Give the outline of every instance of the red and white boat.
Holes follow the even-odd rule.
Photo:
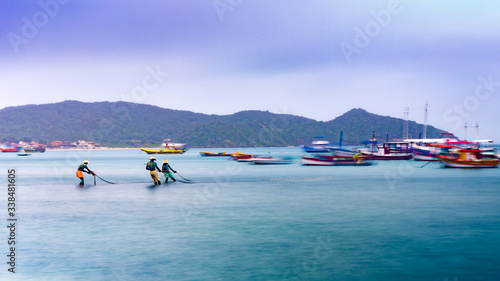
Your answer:
[[[454,155],[439,155],[438,157],[443,163],[445,167],[454,168],[495,168],[499,165],[500,159],[494,158],[482,158],[482,150],[478,149],[459,149],[458,152],[458,156]]]
[[[1,151],[4,152],[19,152],[22,148],[23,147],[18,147],[12,146],[10,147],[5,147],[1,148]]]
[[[255,157],[257,157],[256,156],[249,154],[242,153],[242,154],[235,155],[231,155],[231,158],[239,162],[250,162],[249,160]]]

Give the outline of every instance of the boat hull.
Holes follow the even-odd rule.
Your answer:
[[[187,151],[185,150],[168,150],[152,149],[142,148],[140,149],[148,154],[181,154]]]
[[[228,157],[232,155],[224,152],[217,153],[209,152],[200,152],[200,156],[207,157],[214,157],[223,156]]]
[[[363,153],[363,157],[366,159],[371,160],[407,160],[412,159],[413,156],[411,154],[403,155],[381,155],[367,154]]]
[[[440,161],[436,154],[419,150],[412,150],[412,155],[414,160],[419,161]]]
[[[498,167],[500,160],[498,159],[489,159],[467,160],[461,160],[451,156],[439,156],[439,159],[443,162],[444,166],[444,167],[451,168],[494,168]]]
[[[360,161],[351,157],[333,156],[321,155],[317,155],[312,157],[304,156],[302,158],[302,165],[309,166],[368,166],[373,164],[370,162],[364,161]]]
[[[303,156],[302,159],[302,165],[307,166],[333,166],[333,162],[331,159],[314,157]]]
[[[22,149],[15,147],[11,147],[9,148],[2,148],[1,151],[4,152],[9,153],[14,152],[18,152]]]
[[[262,165],[274,165],[291,164],[292,162],[292,160],[287,158],[283,158],[265,157],[256,157],[248,159],[248,162],[251,162],[255,164]]]
[[[36,148],[28,149],[30,148],[26,149],[25,147],[24,151],[28,153],[44,153],[46,151],[45,147],[41,147],[43,148]]]

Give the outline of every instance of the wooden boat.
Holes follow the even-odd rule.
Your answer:
[[[140,149],[148,154],[181,154],[186,152],[186,150],[176,149],[156,149],[142,148]]]
[[[146,148],[142,148],[140,149],[148,154],[181,154],[186,152],[185,144],[179,143],[174,143],[169,139],[165,139],[163,143],[161,148],[157,149]]]
[[[428,144],[424,146],[414,145],[412,146],[411,151],[414,160],[419,161],[441,161],[438,157],[439,154],[445,153],[449,151],[449,149],[456,147],[453,145],[443,144],[439,144],[435,143],[437,144]]]
[[[216,153],[204,151],[205,152],[200,152],[200,156],[225,156],[229,157],[242,155],[246,155],[245,153],[239,152],[234,152],[230,153],[222,152]]]
[[[412,158],[410,147],[410,143],[406,142],[385,142],[381,145],[376,145],[376,141],[373,139],[369,141],[371,148],[367,151],[360,151],[366,159],[373,160],[408,160]]]
[[[372,165],[372,162],[366,161],[362,158],[357,159],[351,156],[341,157],[343,156],[320,155],[316,155],[311,157],[307,156],[302,156],[302,165],[311,166],[367,166]]]
[[[280,164],[290,164],[292,163],[292,159],[287,157],[269,157],[271,156],[261,157],[258,156],[248,159],[248,162],[251,162],[255,164],[265,165]]]
[[[323,138],[324,137],[313,137],[318,140],[313,140],[310,146],[302,145],[299,147],[303,150],[308,153],[324,153],[328,152],[328,147],[333,147],[333,145],[337,145],[325,140],[319,140]]]
[[[2,153],[3,152],[8,152],[6,153],[11,152],[9,153],[15,152],[19,152],[21,149],[21,147],[17,147],[11,146],[12,147],[7,147],[1,148]]]
[[[207,156],[205,157],[214,156],[228,156],[226,157],[232,156],[229,153],[223,152],[216,153],[212,152],[202,151],[204,152],[200,152],[200,156]]]
[[[46,150],[46,148],[42,146],[32,146],[34,147],[30,147],[24,148],[24,151],[28,153],[44,153]]]
[[[445,167],[454,168],[496,168],[499,164],[500,160],[495,158],[482,158],[481,154],[482,150],[478,149],[460,149],[458,152],[458,156],[454,155],[438,155],[439,158],[443,163]]]
[[[256,156],[249,154],[242,153],[240,154],[231,155],[231,158],[239,162],[250,162],[249,160],[252,158],[256,157]]]

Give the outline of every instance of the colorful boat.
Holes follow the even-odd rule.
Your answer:
[[[440,144],[436,143],[434,144],[428,144],[424,146],[417,145],[413,145],[411,148],[411,152],[414,160],[419,161],[440,161],[437,155],[448,152],[451,148],[455,147],[454,145],[444,144]]]
[[[31,147],[25,147],[24,150],[26,153],[44,153],[46,150],[46,148],[42,146],[33,146]]]
[[[202,151],[201,153],[200,151],[200,156],[207,156],[205,157],[214,156],[228,156],[226,157],[232,156],[229,153],[223,152],[216,153],[212,152]]]
[[[165,139],[163,143],[161,148],[157,149],[143,148],[140,149],[148,154],[181,154],[186,152],[185,144],[179,143],[174,143],[169,139]]]
[[[19,152],[22,148],[23,147],[19,147],[11,146],[12,147],[7,147],[1,148],[1,151],[4,152]]]
[[[229,157],[236,156],[246,155],[245,153],[239,152],[234,152],[230,153],[222,152],[217,153],[204,151],[202,152],[200,152],[200,156],[206,156],[210,157],[211,156],[225,156]]]
[[[181,154],[185,152],[186,152],[186,150],[176,149],[156,149],[142,148],[140,149],[148,154]]]
[[[494,168],[499,165],[500,159],[494,158],[482,158],[481,151],[480,149],[460,149],[458,152],[458,156],[454,155],[438,155],[439,159],[443,162],[444,166],[450,168]]]
[[[231,155],[231,158],[239,162],[250,162],[249,160],[252,158],[256,157],[256,156],[249,154],[242,153],[240,154]]]
[[[377,142],[373,134],[372,140],[367,141],[363,142],[366,146],[364,150],[359,150],[366,159],[373,160],[408,160],[412,158],[412,156],[409,142],[385,142],[381,145],[377,145]]]

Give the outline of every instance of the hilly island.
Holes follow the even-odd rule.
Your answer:
[[[156,106],[126,102],[101,102],[87,103],[76,101],[66,101],[58,103],[9,107],[0,110],[0,141],[34,141],[45,143],[58,140],[71,142],[79,140],[93,141],[107,147],[143,147],[147,146],[158,147],[164,139],[169,138],[177,142],[185,143],[190,147],[242,147],[265,146],[294,146],[310,143],[317,135],[331,141],[338,141],[342,130],[344,145],[355,145],[372,137],[372,130],[380,140],[401,138],[405,121],[401,119],[373,114],[361,109],[353,109],[329,121],[318,121],[304,117],[287,114],[279,114],[254,110],[241,111],[230,115],[213,115],[161,108]],[[409,138],[418,138],[424,126],[413,121],[408,121]],[[427,125],[427,138],[439,138],[444,131]]]

